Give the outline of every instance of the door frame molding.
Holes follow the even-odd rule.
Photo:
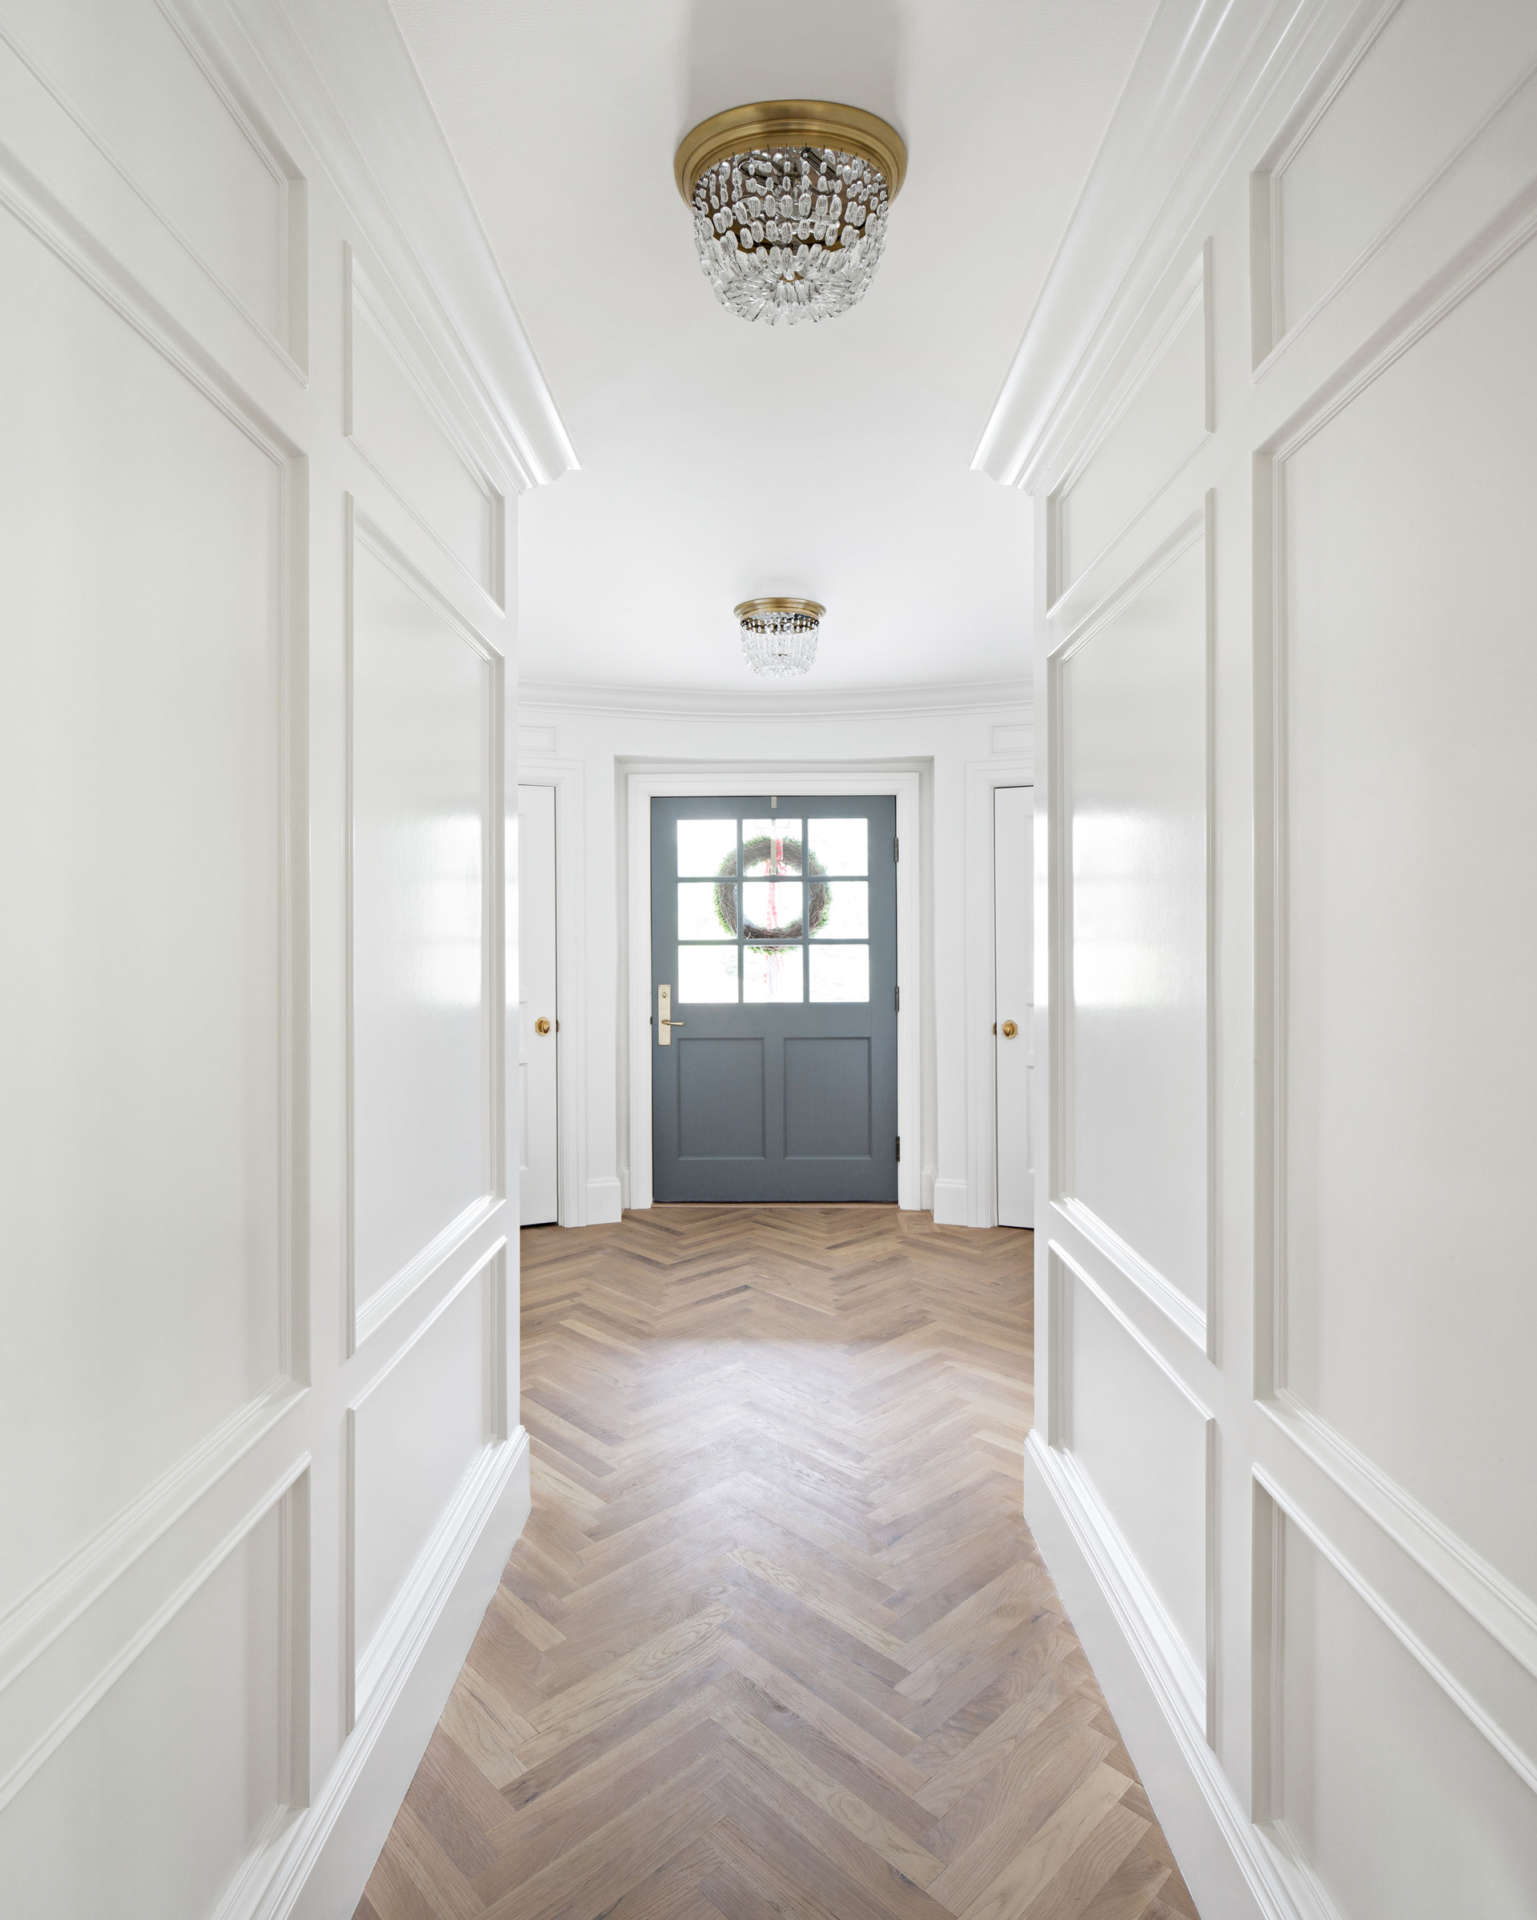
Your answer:
[[[557,1226],[582,1226],[588,1222],[586,1166],[586,1088],[584,1068],[584,985],[579,957],[584,949],[584,877],[585,871],[584,762],[520,753],[515,785],[552,787],[555,792],[555,864],[557,1075]],[[509,1059],[509,1072],[516,1068],[516,1059]]]
[[[918,763],[802,762],[662,762],[627,769],[627,968],[629,1153],[627,1206],[638,1210],[652,1206],[652,1120],[650,800],[718,795],[724,798],[751,797],[766,793],[794,798],[821,794],[894,796],[898,837],[902,850],[897,877],[897,969],[902,998],[898,1013],[898,1133],[909,1145],[898,1165],[898,1207],[920,1211],[923,1163],[921,1049],[921,767]]]
[[[968,1224],[977,1229],[997,1226],[996,1056],[992,1032],[996,986],[995,933],[995,790],[1005,787],[1036,787],[1034,754],[967,763],[965,839],[968,864],[966,995],[968,1042]]]

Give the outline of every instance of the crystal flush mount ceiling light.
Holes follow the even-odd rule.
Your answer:
[[[889,207],[906,177],[907,153],[900,135],[886,121],[860,109],[823,101],[775,101],[733,108],[705,120],[687,135],[676,152],[675,173],[680,192],[694,214],[698,255],[720,303],[744,319],[768,322],[820,320],[845,312],[864,296],[883,251]]]
[[[817,602],[795,598],[758,598],[742,602],[733,610],[739,626],[744,654],[753,672],[766,677],[787,677],[805,674],[814,662],[821,623],[826,609]]]

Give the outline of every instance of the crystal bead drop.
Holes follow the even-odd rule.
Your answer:
[[[820,622],[817,618],[800,612],[765,611],[741,616],[740,625],[743,652],[754,673],[768,677],[789,677],[807,673],[815,659]]]
[[[868,161],[851,153],[806,148],[791,150],[754,149],[722,161],[699,178],[693,196],[699,259],[720,303],[744,319],[778,322],[818,321],[845,312],[864,296],[884,249],[889,195],[884,175]]]

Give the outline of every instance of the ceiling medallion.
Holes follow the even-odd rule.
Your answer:
[[[786,677],[805,674],[814,662],[824,606],[816,602],[797,598],[757,598],[742,602],[734,609],[747,662],[755,673],[769,677]]]
[[[869,286],[885,244],[888,209],[906,177],[907,153],[901,137],[886,121],[860,109],[825,101],[762,102],[717,113],[693,129],[678,147],[674,170],[680,192],[694,213],[699,260],[721,304],[744,319],[790,323],[834,317],[856,304]]]

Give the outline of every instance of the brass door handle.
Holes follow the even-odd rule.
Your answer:
[[[537,1035],[547,1035],[551,1030],[551,1024],[548,1018],[540,1017],[534,1022],[534,1029]]]
[[[682,1027],[687,1024],[681,1020],[667,1018],[660,1023],[666,1028]]]
[[[1002,1036],[1006,1039],[1011,1039],[1017,1036],[1018,1030],[1017,1022],[1011,1020],[1005,1020],[1002,1024]]]

